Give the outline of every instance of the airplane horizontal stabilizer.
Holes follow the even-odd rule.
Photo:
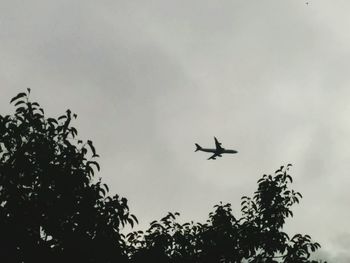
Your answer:
[[[196,148],[195,152],[202,149],[201,146],[195,143]]]

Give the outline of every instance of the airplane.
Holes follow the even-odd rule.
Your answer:
[[[220,146],[223,144],[219,142],[218,141],[216,137],[214,137],[216,147],[215,149],[209,148],[203,148],[199,145],[196,142],[195,144],[196,148],[195,152],[199,151],[215,153],[210,157],[209,156],[208,160],[213,159],[211,160],[215,160],[217,156],[218,157],[222,157],[222,154],[227,153],[232,154],[239,153],[237,152],[239,151],[226,149]]]

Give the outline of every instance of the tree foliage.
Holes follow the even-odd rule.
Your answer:
[[[72,119],[77,117],[69,111],[57,118],[46,118],[43,110],[37,102],[31,102],[28,97],[30,90],[19,94],[10,101],[17,107],[14,115],[0,116],[0,145],[1,149],[0,162],[0,245],[4,262],[37,262],[38,258],[52,262],[115,262],[126,258],[125,249],[125,243],[120,232],[120,227],[126,224],[133,224],[137,218],[130,214],[126,199],[108,195],[108,187],[94,176],[95,171],[100,169],[96,160],[98,156],[91,141],[85,143],[76,139],[77,131],[71,124]]]
[[[129,251],[133,262],[166,262],[173,263],[184,262],[205,263],[216,262],[231,263],[235,262],[268,263],[282,262],[289,263],[296,263],[317,262],[310,259],[311,254],[321,246],[317,242],[312,241],[310,236],[298,234],[291,237],[283,231],[283,226],[287,218],[293,216],[291,209],[292,205],[299,202],[302,194],[289,189],[288,184],[293,181],[288,172],[290,165],[277,170],[274,176],[264,175],[258,182],[258,188],[252,198],[246,196],[242,197],[240,218],[235,217],[232,213],[231,205],[221,203],[215,206],[215,211],[209,214],[209,218],[205,224],[193,223],[180,224],[176,222],[176,214],[170,213],[159,221],[152,222],[149,229],[145,232],[134,232],[127,235],[130,244]]]
[[[171,263],[232,263],[236,262],[267,263],[279,262],[292,263],[304,263],[317,262],[310,259],[311,254],[321,246],[317,243],[312,241],[310,236],[298,234],[291,237],[282,230],[286,219],[293,216],[291,207],[302,198],[301,194],[289,188],[293,178],[288,174],[290,165],[278,169],[274,175],[264,175],[258,182],[258,188],[252,197],[242,197],[240,218],[233,215],[231,205],[221,203],[215,206],[207,221],[203,224],[191,222],[183,224],[177,223],[178,213],[169,213],[162,219],[151,222],[149,230],[131,232],[125,236],[120,232],[123,226],[137,223],[136,217],[130,213],[126,199],[115,195],[110,197],[108,186],[94,175],[100,169],[97,159],[99,157],[91,141],[84,142],[77,139],[77,131],[70,123],[77,116],[68,109],[65,114],[57,118],[46,117],[44,111],[37,102],[31,102],[29,98],[30,89],[10,100],[16,109],[13,115],[0,116],[0,247],[2,254],[2,262],[101,262],[128,262],[135,263],[148,262]]]

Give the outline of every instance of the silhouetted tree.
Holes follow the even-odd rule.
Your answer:
[[[159,221],[153,221],[147,231],[130,232],[125,238],[119,230],[127,224],[133,226],[137,221],[136,217],[130,214],[126,199],[108,195],[109,188],[93,175],[99,168],[96,151],[91,141],[84,142],[76,138],[77,130],[71,126],[71,120],[77,116],[69,111],[57,118],[47,118],[37,102],[29,101],[29,90],[25,93],[20,93],[10,101],[17,107],[14,115],[0,116],[0,262],[28,263],[37,262],[79,262],[100,263],[119,262],[144,263],[148,262],[171,263],[232,263],[236,262],[267,263],[281,262],[290,263],[311,263],[310,256],[321,245],[312,241],[310,236],[297,234],[290,238],[283,230],[284,221],[293,215],[291,208],[302,196],[288,187],[292,180],[288,172],[290,165],[278,169],[274,176],[264,175],[258,182],[258,188],[252,197],[242,197],[241,218],[233,216],[230,204],[217,204],[206,223],[189,223],[181,224],[176,221],[178,213],[170,213]]]
[[[320,247],[318,243],[312,242],[310,236],[297,234],[290,238],[282,229],[286,219],[293,216],[291,206],[299,201],[301,194],[288,188],[288,184],[293,181],[288,172],[290,165],[277,170],[274,176],[264,175],[258,182],[258,188],[252,198],[246,196],[242,197],[241,210],[242,215],[239,219],[233,216],[230,204],[220,204],[215,206],[214,212],[210,213],[208,221],[204,224],[196,223],[190,223],[180,224],[176,222],[177,213],[170,213],[159,221],[152,222],[149,229],[144,233],[140,231],[130,233],[127,237],[130,244],[129,253],[134,263],[147,262],[167,262],[172,263],[185,262],[203,263],[220,262],[228,263],[237,262],[272,263],[276,262],[295,263],[317,262],[310,259],[311,253]]]
[[[43,109],[35,102],[31,102],[28,98],[30,90],[25,93],[20,93],[10,101],[17,107],[14,115],[0,116],[0,238],[1,262],[121,262],[127,259],[125,243],[120,231],[120,227],[126,224],[134,224],[136,217],[130,214],[126,199],[116,196],[108,196],[108,187],[94,177],[94,171],[99,169],[99,165],[96,161],[97,155],[91,140],[86,143],[76,139],[77,131],[71,124],[71,119],[77,116],[68,111],[57,119],[45,117]]]

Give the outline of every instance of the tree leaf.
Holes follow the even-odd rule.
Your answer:
[[[11,99],[10,103],[11,103],[21,98],[26,96],[26,93],[22,93],[24,92],[20,93],[16,96]]]

